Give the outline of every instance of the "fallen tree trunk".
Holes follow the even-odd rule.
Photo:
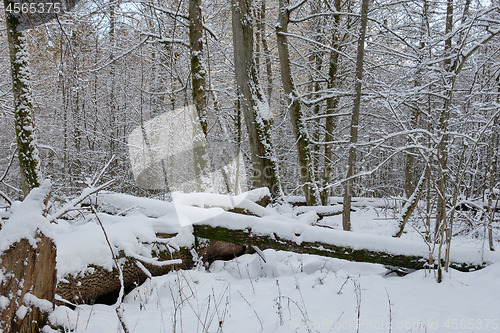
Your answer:
[[[117,269],[107,270],[102,267],[96,266],[92,266],[88,272],[74,276],[70,275],[59,281],[57,285],[56,292],[58,296],[57,305],[68,303],[73,304],[104,303],[115,303],[121,286],[119,278],[119,273]],[[160,256],[159,261],[164,260],[181,259],[183,263],[161,266],[139,261],[129,257],[125,257],[126,261],[122,267],[124,288],[130,290],[143,283],[148,278],[148,274],[139,267],[138,262],[146,269],[151,276],[159,276],[164,275],[173,270],[180,269],[190,269],[192,266],[192,257],[188,249],[183,248],[167,257]]]
[[[428,256],[423,255],[421,251],[412,251],[416,253],[413,255],[408,252],[404,254],[391,253],[375,249],[365,248],[356,248],[352,246],[330,244],[333,242],[317,241],[298,241],[303,235],[300,233],[295,233],[296,239],[290,239],[273,232],[268,234],[259,232],[253,233],[251,227],[243,228],[230,228],[222,226],[204,225],[194,225],[194,236],[219,241],[230,242],[245,245],[254,245],[264,249],[272,249],[302,253],[313,254],[352,261],[374,263],[411,269],[421,269],[429,267],[429,263]],[[466,272],[483,268],[488,264],[483,261],[475,261],[473,260],[469,262],[463,261],[453,261],[449,266],[455,269]],[[379,241],[389,243],[394,240],[388,237],[368,235],[360,235],[364,238],[379,238]],[[325,229],[324,232],[328,233],[331,231],[338,233],[343,231]]]
[[[3,252],[0,258],[0,332],[10,333],[29,332],[40,332],[47,320],[47,313],[52,310],[56,280],[56,250],[53,241],[39,232],[36,236],[38,242],[33,246],[28,239],[22,239],[14,244],[7,250]]]

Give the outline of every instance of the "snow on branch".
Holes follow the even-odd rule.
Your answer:
[[[93,188],[88,188],[84,189],[80,195],[76,198],[67,203],[53,214],[48,217],[49,222],[54,222],[69,212],[76,209],[78,205],[84,201],[93,194],[94,194],[106,188],[113,183],[113,179],[97,187]]]
[[[175,38],[168,38],[161,36],[161,35],[148,32],[141,32],[141,35],[155,38],[159,43],[166,44],[179,44],[188,48],[190,47],[189,42],[185,41],[186,40]]]
[[[146,42],[150,37],[148,36],[145,38],[137,44],[128,50],[117,56],[110,61],[96,68],[85,71],[86,72],[90,73],[97,72],[111,65],[112,64],[117,62],[117,61],[131,53],[146,43]]]

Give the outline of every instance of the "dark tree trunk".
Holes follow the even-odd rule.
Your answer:
[[[428,267],[428,259],[417,254],[413,255],[401,255],[372,250],[368,248],[364,249],[356,249],[346,246],[340,246],[319,242],[303,242],[298,245],[296,241],[280,237],[274,233],[270,233],[266,235],[260,234],[252,234],[251,230],[247,229],[241,230],[194,224],[194,235],[198,237],[214,240],[228,242],[245,245],[254,245],[263,249],[270,248],[278,250],[288,251],[318,255],[359,262],[379,263],[388,266],[393,266],[414,269],[422,269]],[[468,271],[483,268],[484,264],[453,262],[450,266],[461,271]],[[390,239],[387,241],[399,241],[394,239]]]
[[[210,180],[210,159],[208,155],[206,142],[207,132],[207,97],[206,72],[203,66],[202,58],[203,48],[203,23],[201,7],[201,0],[189,0],[189,35],[191,63],[192,91],[193,100],[196,110],[197,119],[193,119],[193,141],[194,145],[193,149],[194,163],[197,191],[209,191],[212,187]],[[199,128],[201,125],[201,132]]]

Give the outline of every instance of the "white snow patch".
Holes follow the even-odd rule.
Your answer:
[[[0,252],[9,249],[11,245],[23,239],[27,239],[32,246],[36,246],[37,241],[36,234],[38,229],[49,238],[52,234],[52,226],[42,214],[45,207],[44,201],[51,189],[51,182],[46,179],[41,186],[32,190],[28,195],[23,202],[13,204],[13,214],[4,224],[0,232]]]
[[[0,298],[0,310],[2,310],[6,308],[10,303],[9,299],[5,296],[1,295]]]

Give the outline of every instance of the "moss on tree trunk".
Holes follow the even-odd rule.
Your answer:
[[[263,249],[270,248],[277,250],[289,251],[299,253],[303,253],[312,254],[358,262],[378,263],[388,266],[393,266],[412,269],[422,269],[428,266],[428,259],[420,256],[401,255],[393,254],[367,249],[357,249],[318,242],[303,242],[298,244],[294,241],[281,238],[275,234],[269,235],[261,235],[251,234],[249,230],[237,230],[221,227],[213,227],[205,225],[194,225],[194,232],[195,236],[212,240],[231,242],[246,245],[255,245]],[[472,270],[483,268],[483,264],[479,265],[459,262],[454,262],[449,265],[455,269],[466,272]]]
[[[32,189],[41,185],[41,175],[39,157],[34,130],[33,107],[31,85],[31,76],[29,67],[27,42],[25,34],[22,30],[20,21],[16,13],[5,11],[7,33],[9,48],[14,106],[15,128],[17,145],[21,176],[21,186],[25,196]],[[14,3],[10,0],[4,0],[4,8],[8,7],[9,3]]]

